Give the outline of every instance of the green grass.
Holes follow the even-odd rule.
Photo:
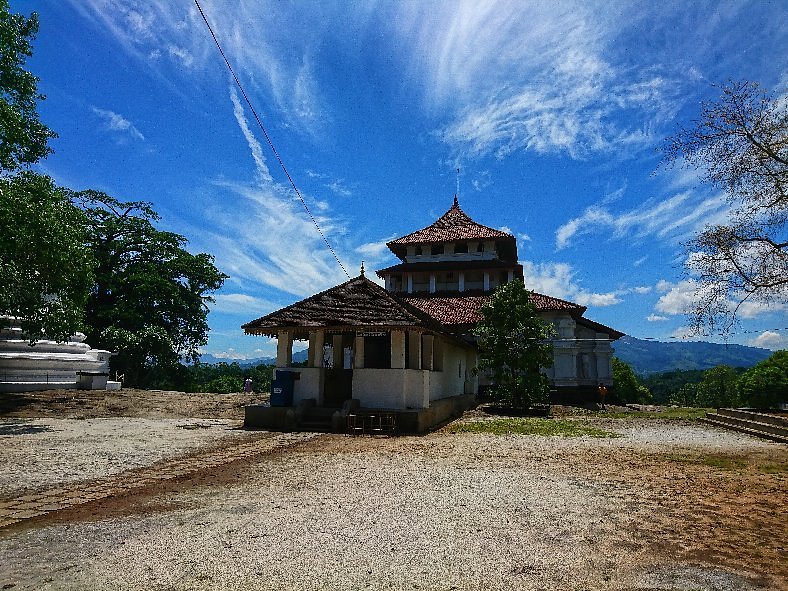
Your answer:
[[[726,471],[741,470],[747,467],[748,462],[744,459],[712,454],[710,455],[700,455],[694,456],[678,454],[670,454],[666,456],[669,460],[686,464],[703,465],[717,469]]]
[[[586,436],[601,438],[618,437],[617,434],[591,427],[575,421],[545,418],[502,418],[486,420],[459,422],[449,426],[448,431],[452,433],[486,433],[498,435],[508,435],[512,434],[523,435],[575,437]]]
[[[662,411],[633,411],[629,412],[597,411],[581,409],[577,409],[570,414],[573,416],[579,416],[587,418],[630,419],[676,420],[691,420],[696,421],[705,417],[707,412],[713,411],[715,409],[704,408],[682,407],[668,408]]]

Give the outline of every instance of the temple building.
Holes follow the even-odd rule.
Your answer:
[[[453,206],[433,224],[386,244],[402,262],[376,272],[386,287],[381,287],[361,273],[359,277],[241,326],[246,333],[278,338],[277,369],[292,370],[292,400],[287,399],[285,407],[345,408],[380,409],[413,414],[412,429],[422,431],[469,406],[486,379],[473,373],[477,357],[473,328],[480,319],[479,310],[497,287],[516,279],[523,280],[523,267],[518,263],[516,239],[511,234],[479,224],[462,211],[455,196]],[[623,334],[583,317],[586,307],[540,293],[532,293],[532,300],[543,319],[555,325],[554,366],[545,370],[554,388],[553,401],[576,401],[594,398],[599,382],[612,385],[612,342]],[[291,368],[293,340],[308,340],[307,367]],[[291,411],[290,421],[298,422],[302,415]]]

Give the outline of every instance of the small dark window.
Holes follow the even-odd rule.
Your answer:
[[[457,253],[467,253],[468,251],[468,244],[466,243],[456,243],[454,252]]]
[[[391,348],[390,337],[388,334],[384,336],[364,336],[364,368],[370,368],[387,369],[391,368]]]
[[[484,244],[483,242],[479,242],[477,248],[477,252],[484,252]]]
[[[431,248],[431,254],[434,255],[443,254],[444,252],[444,246],[441,244],[437,245],[433,245]]]
[[[448,280],[452,280],[454,278],[454,274],[451,272],[450,272],[446,274],[446,279]]]
[[[416,246],[415,249],[415,255],[418,256],[422,255],[422,247],[420,246]]]
[[[506,284],[508,281],[508,272],[506,271],[502,271],[499,276],[500,280],[499,279],[500,284]]]

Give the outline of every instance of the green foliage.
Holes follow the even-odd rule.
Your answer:
[[[85,215],[72,205],[64,191],[60,189],[47,177],[25,171],[13,176],[0,178],[0,313],[19,317],[24,331],[34,341],[45,336],[59,340],[65,340],[83,327],[84,310],[93,278],[93,259],[89,249],[85,246]]]
[[[182,378],[183,387],[188,392],[210,392],[225,393],[238,392],[242,390],[243,382],[247,377],[251,378],[253,390],[259,393],[270,393],[273,371],[273,366],[262,364],[251,367],[242,367],[235,362],[230,364],[225,363],[211,364],[196,363],[190,366],[186,366]]]
[[[486,433],[498,435],[526,435],[571,437],[588,436],[598,438],[618,437],[618,435],[593,427],[585,425],[578,421],[537,418],[502,418],[498,419],[475,421],[463,421],[452,424],[448,429],[450,433]]]
[[[738,391],[737,387],[738,379],[738,374],[734,369],[728,366],[721,365],[706,371],[702,381],[696,386],[696,405],[715,408],[735,406],[738,404]]]
[[[776,407],[780,403],[788,401],[788,351],[782,350],[776,352],[768,359],[747,370],[740,378],[738,383],[740,397],[747,406],[758,408],[767,408]]]
[[[644,386],[640,384],[631,367],[627,364],[616,357],[612,358],[612,368],[615,398],[622,403],[647,403],[651,401],[651,392]]]
[[[141,202],[121,202],[103,193],[91,190],[71,194],[73,199],[80,203],[87,217],[87,240],[96,260],[95,283],[87,304],[86,316],[88,343],[92,346],[119,352],[112,360],[113,368],[126,374],[127,383],[145,386],[145,369],[157,366],[177,374],[182,359],[197,360],[199,347],[207,342],[207,303],[213,301],[209,294],[219,288],[227,276],[217,270],[210,255],[202,254],[194,255],[185,250],[186,239],[178,234],[157,230],[153,224],[159,217],[149,204]]]
[[[497,400],[516,408],[527,408],[533,404],[547,402],[549,393],[549,383],[541,368],[553,366],[552,345],[546,342],[554,333],[552,325],[544,322],[539,316],[522,281],[516,280],[499,287],[480,311],[482,318],[474,332],[479,338],[479,370],[491,370],[495,384],[490,392]]]
[[[45,98],[37,90],[38,79],[24,68],[26,58],[32,55],[31,43],[38,31],[38,20],[35,12],[28,18],[10,12],[7,0],[0,0],[0,172],[14,171],[25,165],[31,164],[43,158],[51,151],[47,144],[49,138],[55,137],[54,133],[41,123],[36,109],[37,101]]]
[[[704,370],[674,370],[672,371],[649,375],[642,378],[643,383],[652,393],[654,404],[677,404],[681,406],[690,406],[694,404],[695,391],[694,386],[703,379]]]

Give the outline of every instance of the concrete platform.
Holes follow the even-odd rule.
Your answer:
[[[250,405],[245,408],[244,427],[284,431],[299,431],[326,430],[336,432],[347,432],[347,414],[366,415],[378,415],[382,414],[393,415],[396,421],[396,432],[402,434],[418,434],[428,432],[443,424],[467,410],[477,406],[476,395],[471,394],[450,397],[433,401],[427,409],[399,409],[358,407],[353,410],[335,408],[311,407],[307,405],[283,407],[273,407],[262,405]],[[318,417],[323,417],[323,421],[319,425]]]

